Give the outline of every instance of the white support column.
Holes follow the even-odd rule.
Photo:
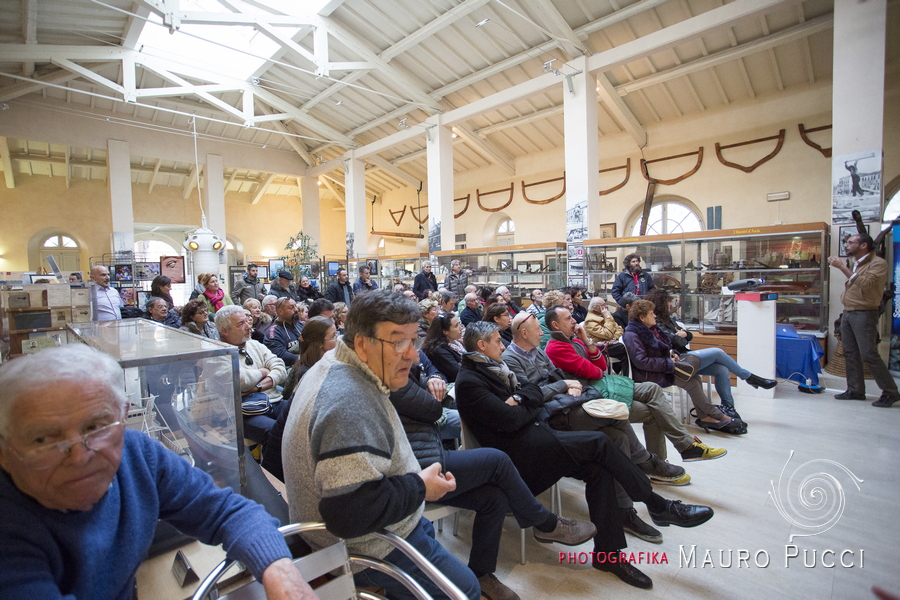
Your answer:
[[[836,157],[855,153],[876,154],[878,165],[882,170],[885,53],[887,0],[868,0],[864,2],[834,2],[834,42],[832,88],[832,136],[833,178],[847,176],[848,172]],[[840,296],[845,278],[831,267],[832,284],[829,291],[830,303],[828,323],[833,323],[842,310]],[[831,255],[838,256],[840,241],[835,229],[832,236]],[[869,228],[874,238],[880,229],[880,219]],[[829,335],[829,350],[833,351],[836,341]]]
[[[599,235],[599,181],[598,102],[595,79],[587,70],[587,58],[583,55],[568,62],[573,68],[582,72],[575,75],[565,75],[561,82],[563,87],[566,181],[566,225],[565,238],[569,244],[580,245],[583,239]],[[582,268],[573,268],[573,258],[569,258],[569,277],[583,284],[584,263],[582,258]],[[571,71],[563,66],[563,71]]]
[[[220,155],[207,154],[205,165],[203,169],[203,198],[204,208],[207,218],[207,227],[213,231],[224,241],[226,237],[226,228],[224,194],[224,173],[223,160]],[[227,251],[224,246],[219,253],[219,265],[227,265]],[[220,271],[228,271],[220,267]]]
[[[441,115],[436,115],[428,120],[429,124],[433,123],[437,125],[429,129],[431,140],[426,142],[428,182],[428,236],[430,253],[441,250],[453,250],[455,247],[453,154],[452,129],[441,124]]]
[[[347,249],[348,260],[352,260],[359,256],[365,256],[368,252],[367,248],[366,209],[367,205],[365,187],[365,163],[360,159],[355,158],[355,151],[350,151],[351,158],[344,161],[345,167],[345,194]]]
[[[321,252],[322,244],[320,218],[320,207],[318,178],[306,176],[300,177],[301,193],[301,200],[302,224],[304,233],[311,237]]]
[[[131,170],[129,144],[123,141],[108,139],[107,146],[108,186],[110,199],[112,222],[112,229],[111,248],[113,252],[134,252],[134,219],[131,183]]]

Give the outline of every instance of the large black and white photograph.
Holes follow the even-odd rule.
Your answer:
[[[832,224],[853,223],[852,211],[858,210],[864,222],[881,221],[881,201],[882,153],[881,149],[841,155],[833,158],[832,173]]]
[[[429,253],[433,253],[441,250],[441,228],[442,222],[438,219],[429,219],[429,233],[428,237],[429,249]]]

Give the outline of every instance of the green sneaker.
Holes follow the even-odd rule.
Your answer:
[[[695,441],[691,446],[681,453],[683,461],[687,462],[691,461],[710,460],[719,458],[727,453],[727,449],[716,448],[712,448],[703,443],[697,437],[693,437]]]

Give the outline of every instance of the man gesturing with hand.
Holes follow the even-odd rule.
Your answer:
[[[421,312],[415,302],[389,290],[376,290],[353,298],[342,340],[303,376],[303,385],[298,386],[285,430],[282,456],[292,522],[325,521],[328,532],[312,532],[304,536],[315,549],[335,543],[335,535],[346,539],[349,551],[386,560],[410,574],[434,597],[446,597],[407,557],[384,541],[369,534],[386,528],[413,545],[472,600],[480,598],[480,586],[473,572],[435,541],[433,527],[422,515],[425,501],[434,501],[457,488],[453,474],[441,471],[439,463],[421,470],[388,394],[406,385],[411,367],[419,359],[415,345]],[[411,598],[407,590],[395,580],[370,568],[356,573],[357,585],[383,587],[389,597]]]

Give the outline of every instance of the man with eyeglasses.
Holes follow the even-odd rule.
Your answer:
[[[316,597],[290,561],[291,554],[277,528],[278,522],[259,505],[227,489],[219,489],[207,474],[193,467],[147,435],[124,427],[127,404],[121,367],[110,357],[81,344],[73,344],[21,358],[0,367],[0,550],[0,597],[26,599],[73,598],[97,600],[116,600],[134,597],[135,574],[150,547],[159,518],[207,544],[223,544],[230,557],[241,561],[263,583],[269,600],[312,599]]]
[[[245,437],[264,446],[267,440],[268,433],[274,425],[283,407],[282,396],[276,386],[283,383],[288,377],[284,361],[276,356],[263,344],[251,339],[252,319],[242,306],[228,305],[216,312],[215,321],[221,341],[237,346],[239,351],[240,387],[242,398],[242,408]]]
[[[435,540],[432,524],[422,518],[424,502],[437,500],[457,487],[452,473],[442,473],[439,462],[421,470],[388,394],[407,385],[410,370],[419,357],[415,347],[421,311],[415,302],[389,290],[377,290],[356,296],[351,305],[342,340],[308,371],[297,388],[283,438],[283,463],[292,521],[325,521],[328,531],[303,534],[314,549],[334,544],[336,535],[346,539],[349,551],[384,559],[411,574],[433,597],[446,597],[405,555],[380,539],[366,535],[386,528],[413,545],[472,600],[480,598],[480,585],[472,572]],[[388,597],[409,597],[407,590],[391,578],[370,568],[356,574],[357,585],[384,587]]]
[[[284,297],[276,299],[275,305],[277,318],[266,330],[263,344],[285,363],[286,367],[291,367],[299,357],[299,339],[301,335],[302,328],[299,324],[300,314],[295,299]]]
[[[900,399],[900,392],[878,351],[877,344],[878,337],[877,328],[882,300],[888,275],[887,262],[874,253],[874,241],[868,234],[858,234],[850,237],[844,244],[845,253],[855,260],[851,271],[839,257],[831,256],[827,262],[847,277],[841,297],[844,308],[840,321],[840,335],[846,362],[847,391],[834,396],[842,400],[866,400],[863,363],[869,367],[882,394],[872,406],[889,408]]]

